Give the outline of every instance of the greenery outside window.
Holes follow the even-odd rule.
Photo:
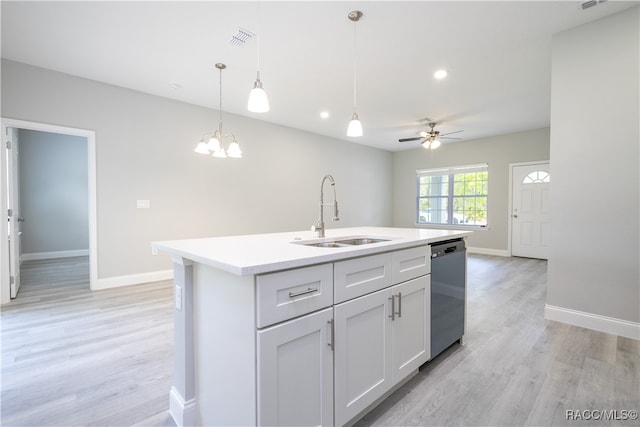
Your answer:
[[[488,164],[480,164],[445,168],[417,170],[417,203],[416,220],[417,224],[465,226],[483,228],[487,227],[488,173]]]

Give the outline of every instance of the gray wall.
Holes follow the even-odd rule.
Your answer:
[[[639,57],[639,9],[635,8],[559,34],[553,38],[551,121],[551,162],[552,184],[551,196],[552,222],[552,246],[548,269],[548,288],[547,301],[549,305],[636,322],[640,322],[639,221],[640,164]]]
[[[19,167],[20,203],[21,215],[27,220],[21,225],[22,235],[22,253],[26,254],[80,250],[89,250],[88,223],[88,191],[87,146],[86,138],[23,129],[18,131],[19,149]]]
[[[488,229],[476,231],[468,239],[468,246],[506,251],[508,246],[509,163],[549,160],[549,128],[541,129],[469,141],[444,144],[436,150],[426,150],[421,147],[411,150],[394,153],[393,163],[393,225],[399,227],[415,227],[416,193],[416,170],[430,168],[488,163],[489,169]]]
[[[2,60],[2,113],[4,117],[96,131],[97,171],[97,198],[98,278],[105,278],[170,269],[170,261],[166,255],[151,256],[150,241],[159,240],[308,229],[317,219],[320,180],[325,173],[334,174],[341,214],[340,223],[328,223],[328,227],[369,225],[391,226],[392,153],[225,113],[224,131],[234,133],[242,147],[245,158],[221,160],[193,153],[195,143],[217,124],[217,111],[166,99],[10,61]],[[151,209],[136,209],[137,199],[150,199]]]

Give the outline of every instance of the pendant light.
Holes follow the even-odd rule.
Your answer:
[[[260,29],[260,5],[258,1],[258,31],[256,36],[257,68],[257,77],[253,88],[250,93],[248,101],[248,110],[252,112],[263,113],[268,112],[270,108],[266,92],[263,88],[260,78],[260,40],[261,36]]]
[[[347,131],[347,136],[354,137],[359,137],[363,135],[362,125],[356,111],[357,101],[356,92],[357,86],[356,71],[356,23],[362,18],[363,14],[361,11],[356,10],[349,13],[348,17],[354,24],[354,43],[353,78],[354,83],[353,86],[353,112],[351,120],[349,123]]]
[[[231,133],[224,134],[222,128],[223,121],[222,118],[222,70],[226,69],[226,65],[222,63],[216,63],[215,66],[219,71],[219,116],[218,129],[209,134],[205,134],[194,150],[196,153],[203,154],[212,154],[213,157],[224,158],[228,157],[235,158],[242,158],[242,152],[233,134]],[[228,149],[225,152],[224,143],[225,138],[230,140]],[[210,135],[210,139],[205,144],[205,138]]]

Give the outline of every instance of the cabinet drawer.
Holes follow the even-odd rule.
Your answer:
[[[329,264],[308,267],[256,276],[257,314],[257,327],[260,328],[327,307],[331,306],[333,302],[333,266]]]
[[[391,254],[386,253],[337,262],[334,265],[334,281],[335,303],[339,303],[354,298],[385,288],[392,284],[391,265]]]
[[[430,273],[431,261],[431,250],[430,246],[421,246],[398,251],[392,253],[392,273],[393,283],[396,284]]]

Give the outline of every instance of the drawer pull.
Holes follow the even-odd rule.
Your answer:
[[[398,296],[398,306],[397,317],[400,318],[401,318],[402,306],[401,308],[402,302],[402,295],[399,291]]]
[[[391,302],[391,314],[387,316],[390,317],[392,321],[395,321],[395,295],[393,295],[389,298],[388,298]]]
[[[298,292],[289,292],[289,296],[290,298],[294,298],[303,295],[313,293],[318,291],[318,289],[316,288],[308,288],[307,290]]]

